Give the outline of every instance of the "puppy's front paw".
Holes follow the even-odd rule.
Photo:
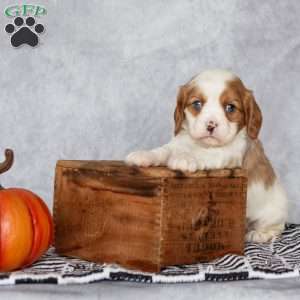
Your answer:
[[[188,154],[183,153],[181,154],[171,155],[167,163],[167,165],[170,169],[175,170],[186,171],[191,172],[195,172],[197,169],[198,168],[196,159],[192,156]]]
[[[284,228],[284,224],[278,224],[280,225],[275,225],[270,227],[253,230],[249,231],[246,235],[246,241],[250,242],[261,243],[268,242],[275,238],[281,234]]]
[[[125,161],[128,165],[134,165],[144,167],[152,166],[156,166],[159,165],[159,161],[154,153],[150,151],[138,151],[130,153],[126,158]]]

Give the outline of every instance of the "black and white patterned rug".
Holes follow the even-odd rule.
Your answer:
[[[271,279],[293,277],[299,276],[300,262],[300,225],[292,224],[287,224],[284,232],[281,237],[275,239],[270,243],[259,244],[251,243],[246,244],[245,252],[245,256],[227,255],[209,263],[202,263],[190,265],[171,266],[164,269],[159,273],[150,273],[138,272],[125,269],[113,264],[98,264],[89,262],[74,258],[63,257],[56,254],[53,247],[37,262],[29,268],[19,271],[8,273],[0,273],[0,285],[32,283],[71,284],[90,283],[105,280],[117,280],[152,283],[166,283],[189,282],[212,281],[226,281],[256,279]]]

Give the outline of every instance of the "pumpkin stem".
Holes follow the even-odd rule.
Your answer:
[[[13,163],[14,159],[14,154],[12,150],[10,149],[6,149],[5,152],[5,160],[1,163],[0,164],[0,174],[5,172],[9,170],[11,167]]]

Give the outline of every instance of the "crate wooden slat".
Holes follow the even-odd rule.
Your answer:
[[[117,263],[123,266],[144,271],[157,272],[164,266],[180,264],[187,264],[210,260],[228,253],[243,254],[245,226],[246,192],[247,179],[242,169],[227,169],[186,173],[170,170],[164,167],[141,168],[128,166],[120,161],[58,161],[56,166],[54,208],[55,234],[55,246],[58,253],[97,262]]]

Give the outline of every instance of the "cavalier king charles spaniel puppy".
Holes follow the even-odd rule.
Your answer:
[[[174,115],[175,123],[175,135],[169,143],[149,151],[137,151],[128,155],[126,159],[127,164],[145,167],[152,166],[166,166],[174,170],[193,172],[200,170],[242,167],[247,171],[248,180],[247,203],[247,229],[246,240],[254,242],[266,242],[277,236],[283,231],[287,215],[287,197],[277,178],[270,162],[266,156],[258,136],[262,123],[262,114],[252,93],[236,75],[226,70],[207,70],[194,77],[187,83],[180,87],[177,98],[177,104]]]

